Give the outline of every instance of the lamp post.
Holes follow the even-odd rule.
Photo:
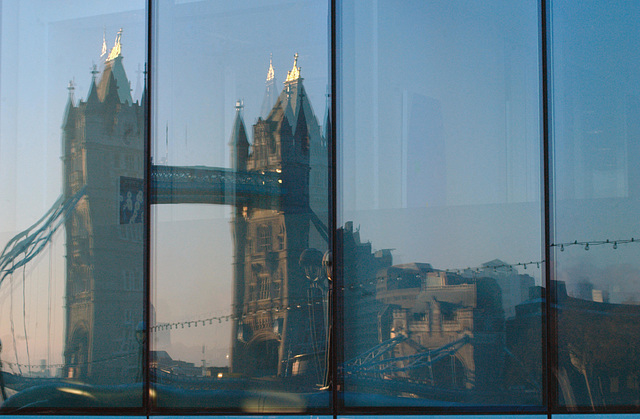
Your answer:
[[[299,261],[300,265],[304,270],[306,276],[309,281],[309,287],[307,291],[309,318],[309,323],[313,348],[313,357],[315,361],[318,382],[325,386],[327,366],[326,361],[323,366],[320,355],[323,350],[326,356],[327,350],[326,344],[328,343],[327,334],[329,322],[327,306],[327,287],[323,273],[323,253],[316,249],[309,248],[302,252]],[[321,347],[321,340],[323,340],[324,347]],[[318,311],[319,305],[321,305],[321,309]]]
[[[333,317],[334,280],[333,263],[333,256],[331,250],[327,250],[324,254],[322,260],[322,266],[325,270],[328,288],[327,293],[326,316],[328,325],[326,331],[327,335],[326,344],[326,363],[327,367],[324,379],[324,383],[323,389],[331,389],[332,369],[334,368],[333,359]]]

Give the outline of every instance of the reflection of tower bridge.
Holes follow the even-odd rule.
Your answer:
[[[309,328],[324,329],[323,297],[309,292],[309,282],[299,263],[302,252],[309,247],[326,248],[328,239],[327,218],[329,120],[323,134],[306,96],[296,61],[286,80],[284,89],[276,99],[274,71],[270,66],[262,115],[253,126],[253,142],[250,146],[239,105],[231,134],[232,169],[197,166],[151,166],[151,204],[205,203],[234,206],[233,222],[234,252],[234,277],[233,304],[229,315],[165,325],[150,325],[152,330],[225,321],[232,321],[231,371],[254,376],[291,375],[293,362],[309,362],[305,356],[325,346],[311,339]],[[143,274],[144,168],[145,96],[135,103],[128,90],[118,39],[98,82],[95,72],[87,100],[76,103],[71,88],[63,128],[63,195],[39,222],[10,241],[0,257],[0,281],[26,265],[43,251],[61,225],[66,225],[66,330],[63,366],[68,377],[95,383],[129,383],[135,381],[141,367],[135,327],[143,318]],[[422,351],[402,359],[393,359],[388,341],[366,353],[345,366],[345,373],[374,379],[385,373],[422,368],[456,352],[469,343],[463,337],[451,346]]]
[[[93,78],[87,99],[76,103],[72,84],[63,124],[63,194],[39,221],[9,241],[0,257],[0,281],[22,269],[44,251],[61,226],[65,225],[66,251],[64,370],[67,377],[94,383],[124,383],[137,381],[140,369],[139,345],[135,339],[135,328],[143,319],[143,225],[145,218],[144,172],[145,90],[140,101],[134,101],[128,88],[129,83],[123,66],[119,34],[100,74],[94,67]],[[307,302],[308,280],[299,264],[300,254],[309,247],[327,248],[328,237],[327,222],[327,135],[322,134],[303,87],[296,59],[279,97],[274,95],[275,77],[270,65],[263,115],[254,126],[254,143],[249,145],[241,111],[238,106],[231,140],[233,168],[151,166],[151,204],[205,203],[234,206],[234,265],[233,314],[232,371],[250,374],[256,362],[267,360],[268,367],[257,375],[283,374],[282,363],[292,352],[292,342],[304,342],[309,325],[305,311],[285,309]],[[112,358],[111,364],[98,361]]]

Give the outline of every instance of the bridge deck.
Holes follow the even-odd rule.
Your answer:
[[[230,169],[200,166],[190,167],[153,165],[151,173],[152,204],[203,203],[233,205],[247,205],[263,208],[277,208],[286,192],[279,173],[256,171],[237,171]]]

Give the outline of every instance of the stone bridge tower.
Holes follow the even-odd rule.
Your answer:
[[[75,103],[72,84],[63,125],[63,193],[66,198],[82,193],[82,198],[66,221],[66,330],[64,355],[65,363],[64,377],[95,384],[105,383],[130,383],[139,379],[141,349],[135,338],[135,328],[143,318],[143,250],[144,194],[144,106],[144,92],[141,102],[133,102],[129,83],[122,63],[120,31],[100,73],[94,66],[92,83],[86,100]]]
[[[232,223],[234,235],[234,300],[233,304],[234,324],[232,339],[231,372],[256,376],[295,375],[302,365],[315,362],[315,369],[323,367],[324,335],[314,339],[309,331],[311,318],[323,319],[323,308],[321,302],[310,310],[310,283],[299,261],[303,250],[312,247],[325,251],[327,247],[326,237],[327,195],[327,145],[304,89],[296,55],[294,64],[286,79],[284,88],[266,117],[260,117],[253,127],[253,141],[250,151],[239,102],[231,140],[232,160],[235,170],[258,174],[267,172],[279,174],[279,183],[284,193],[276,208],[268,208],[264,205],[237,206]],[[270,66],[267,81],[267,94],[271,93],[274,68]]]

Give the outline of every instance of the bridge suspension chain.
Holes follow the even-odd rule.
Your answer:
[[[15,236],[8,242],[0,255],[0,286],[5,278],[24,266],[42,252],[46,246],[51,240],[56,231],[62,226],[68,216],[75,208],[80,199],[84,196],[86,189],[86,185],[69,198],[59,197],[53,205],[45,214],[42,218],[25,230]]]

